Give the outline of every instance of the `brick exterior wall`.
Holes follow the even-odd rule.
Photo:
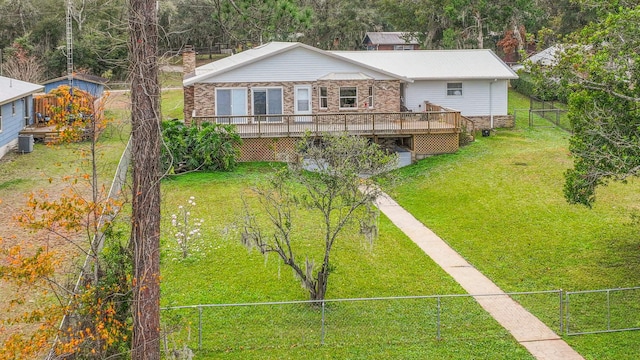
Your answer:
[[[182,52],[183,68],[184,78],[188,77],[195,73],[196,65],[196,53],[191,46],[187,45]]]
[[[194,109],[198,116],[215,116],[215,88],[247,88],[247,113],[252,115],[252,88],[279,87],[283,88],[283,114],[294,114],[295,85],[312,85],[311,100],[313,113],[360,112],[400,112],[400,84],[399,80],[381,81],[368,80],[346,81],[325,80],[310,83],[306,82],[281,82],[247,83],[195,83],[192,98],[188,98],[185,90],[185,120],[187,109]],[[339,93],[340,87],[357,87],[357,93],[358,107],[353,109],[339,109]],[[328,107],[320,110],[319,103],[319,87],[326,87],[328,96]],[[374,108],[365,107],[366,102],[368,105],[369,89],[373,85],[374,95]],[[187,104],[193,103],[192,108]]]
[[[183,111],[185,124],[189,125],[191,122],[192,115],[194,108],[194,85],[184,87],[183,91],[184,103]]]
[[[513,128],[515,125],[515,117],[512,115],[494,115],[494,128]],[[490,116],[467,116],[470,120],[474,122],[476,130],[491,129],[491,120]]]

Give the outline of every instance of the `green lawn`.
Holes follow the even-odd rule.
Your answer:
[[[432,157],[399,171],[402,185],[390,191],[394,198],[427,226],[433,230],[481,271],[507,292],[561,289],[568,291],[637,286],[640,269],[640,249],[637,237],[638,227],[631,224],[631,216],[637,209],[640,198],[640,183],[635,178],[627,184],[616,183],[598,190],[598,199],[593,209],[567,204],[562,195],[563,172],[573,164],[568,149],[568,133],[556,128],[529,128],[526,123],[518,123],[517,130],[500,130],[485,138],[480,138],[455,154]],[[609,359],[640,357],[640,347],[628,345],[640,343],[639,331],[616,334],[567,337],[567,341],[588,358]],[[535,310],[537,305],[523,298],[521,302]],[[638,317],[632,312],[617,317]]]
[[[163,90],[162,93],[161,106],[162,116],[162,120],[178,119],[184,120],[183,105],[183,101],[184,101],[182,89],[174,89],[170,90]]]
[[[226,357],[242,359],[251,358],[396,358],[441,356],[454,359],[466,359],[478,354],[494,358],[515,359],[529,359],[530,355],[469,298],[442,299],[442,341],[436,341],[436,301],[432,299],[342,303],[332,303],[327,306],[325,346],[320,346],[321,311],[307,304],[240,308],[236,307],[203,309],[204,332],[203,348],[208,350],[197,353],[204,358]],[[271,168],[269,164],[244,164],[237,171],[230,173],[195,173],[163,181],[164,229],[169,229],[168,219],[190,196],[194,196],[198,205],[192,215],[205,220],[206,256],[181,262],[174,260],[176,254],[168,249],[172,243],[170,233],[163,231],[162,273],[162,306],[306,300],[308,295],[300,286],[289,268],[283,266],[274,255],[267,259],[255,252],[248,253],[236,237],[223,235],[239,217],[240,196],[252,182],[263,177]],[[341,238],[333,253],[335,269],[330,278],[328,296],[332,299],[463,293],[460,287],[427,257],[404,235],[385,218],[380,221],[381,234],[372,248],[358,238]],[[197,347],[197,310],[176,310],[163,313],[165,320],[173,319],[191,327],[191,347]],[[300,243],[307,244],[317,236],[314,227],[305,222],[296,226],[307,236]],[[183,332],[173,336],[184,339],[187,335]]]
[[[637,228],[629,224],[640,195],[640,183],[614,184],[600,190],[593,210],[570,205],[562,198],[563,172],[571,166],[567,132],[551,127],[528,127],[528,116],[518,116],[516,129],[498,130],[453,154],[429,158],[399,171],[400,185],[388,190],[402,205],[449,243],[475,266],[508,292],[560,289],[577,290],[635,286],[640,268]],[[319,346],[318,310],[293,305],[265,308],[220,308],[203,310],[205,351],[198,354],[207,358],[372,358],[529,358],[528,354],[500,330],[491,319],[485,319],[476,305],[442,299],[447,315],[443,314],[443,341],[435,341],[433,307],[426,300],[391,302],[332,304],[327,317],[326,344]],[[239,216],[240,194],[270,167],[266,164],[244,164],[234,173],[192,174],[165,181],[163,185],[164,217],[190,196],[195,196],[200,207],[197,216],[206,218],[207,256],[184,262],[173,261],[167,248],[170,240],[167,232],[163,233],[163,306],[296,300],[307,298],[289,270],[274,257],[265,259],[256,253],[248,253],[229,232],[229,227]],[[384,217],[379,238],[371,251],[357,241],[341,240],[335,254],[336,270],[331,276],[328,298],[342,298],[460,293],[461,289]],[[565,337],[587,359],[628,359],[640,357],[640,332]],[[551,326],[557,330],[557,297],[539,296],[516,296],[518,300]],[[197,347],[197,310],[171,311],[191,328],[191,347]],[[510,110],[528,108],[528,99],[511,92]],[[624,320],[632,313],[612,315],[614,321]],[[583,307],[602,307],[595,299],[587,302]],[[476,322],[486,323],[488,328],[478,328]],[[468,318],[458,319],[457,313],[465,313]]]

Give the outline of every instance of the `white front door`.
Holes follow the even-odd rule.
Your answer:
[[[294,113],[297,115],[308,115],[312,114],[311,97],[311,85],[298,85],[294,87],[295,94],[294,103]],[[312,121],[312,116],[296,116],[296,122],[305,122]]]

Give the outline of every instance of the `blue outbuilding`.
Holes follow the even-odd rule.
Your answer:
[[[108,80],[98,76],[79,73],[73,73],[73,87],[87,92],[97,99],[103,96],[105,85]],[[45,93],[48,93],[52,90],[57,88],[62,85],[69,85],[68,77],[64,76],[44,82],[43,84],[45,88]]]
[[[43,91],[43,86],[6,77],[0,76],[0,158],[12,149],[17,146],[20,131],[32,123],[33,119],[32,115],[33,111],[33,94]]]

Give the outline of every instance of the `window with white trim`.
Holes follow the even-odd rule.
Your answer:
[[[412,50],[414,49],[413,45],[394,45],[394,50]]]
[[[350,109],[357,108],[357,87],[340,87],[339,94],[339,107],[342,109]]]
[[[462,96],[463,92],[462,82],[456,82],[454,83],[447,83],[447,95],[450,96]]]
[[[328,107],[328,96],[327,87],[319,87],[319,108],[322,109],[327,109]]]
[[[282,88],[254,88],[252,91],[252,107],[253,115],[283,115],[283,103]],[[282,117],[267,117],[259,120],[276,121],[282,121]]]
[[[369,85],[368,90],[367,107],[370,109],[374,108],[374,87]]]
[[[226,116],[224,115],[238,116],[247,115],[247,88],[221,88],[216,89],[215,110],[217,116]],[[229,118],[225,118],[219,119],[219,122],[228,123],[241,123],[246,122],[246,118],[242,117],[231,117]]]

